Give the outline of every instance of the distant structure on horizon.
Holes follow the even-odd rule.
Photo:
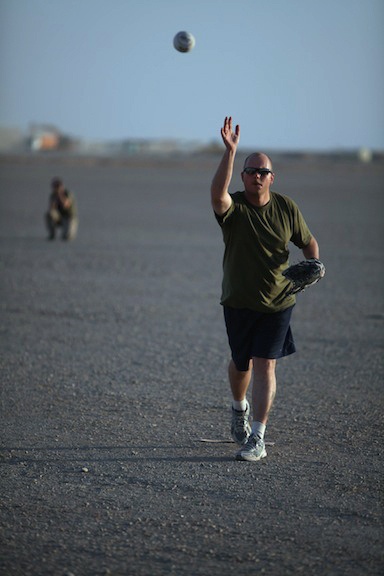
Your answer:
[[[163,156],[196,154],[211,155],[218,155],[222,153],[222,142],[214,139],[209,142],[172,138],[127,138],[115,141],[99,140],[87,140],[66,135],[54,125],[41,123],[31,123],[27,135],[23,134],[19,128],[0,127],[0,153],[24,154],[29,153],[33,155],[68,154],[81,157],[90,156],[110,158],[122,158],[138,156]],[[281,160],[294,158],[306,161],[317,158],[356,161],[367,164],[372,162],[384,160],[384,150],[375,150],[365,147],[358,149],[339,149],[319,151],[313,150],[285,150],[271,149],[265,151],[272,153]],[[242,152],[245,154],[253,151],[242,148]]]
[[[36,152],[67,150],[71,149],[75,142],[69,137],[62,134],[59,129],[54,126],[41,124],[31,124],[29,132],[30,134],[27,140],[27,145],[30,150]]]

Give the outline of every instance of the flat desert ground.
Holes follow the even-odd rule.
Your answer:
[[[384,568],[382,488],[383,470],[383,263],[384,162],[365,164],[350,159],[294,158],[276,160],[274,189],[296,200],[319,244],[327,272],[325,279],[298,296],[292,324],[298,352],[277,364],[278,391],[266,434],[268,457],[259,463],[236,462],[229,432],[231,399],[226,374],[229,355],[220,303],[223,240],[210,208],[209,188],[219,155],[167,158],[93,159],[62,157],[4,157],[0,158],[1,378],[1,576],[245,576],[250,574],[332,576],[382,575]],[[43,220],[52,176],[61,176],[77,197],[80,222],[78,236],[74,242],[47,241]],[[239,155],[230,191],[241,188]],[[300,260],[300,252],[292,247],[291,262]]]

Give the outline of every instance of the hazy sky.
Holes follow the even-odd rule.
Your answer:
[[[241,144],[245,147],[285,149],[370,148],[384,150],[384,0],[17,0],[0,0],[0,125],[27,130],[30,123],[52,123],[66,134],[87,139],[115,140],[129,138],[178,138],[208,142],[220,139],[219,130],[225,115],[231,115],[241,126]],[[173,35],[181,29],[194,33],[197,45],[190,54],[179,54],[172,46]]]

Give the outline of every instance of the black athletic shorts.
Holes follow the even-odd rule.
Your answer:
[[[250,359],[254,357],[270,359],[277,359],[294,353],[296,350],[290,326],[290,320],[294,305],[280,312],[270,313],[262,313],[246,309],[236,309],[224,305],[224,315],[230,349],[235,366],[240,371],[248,370]]]

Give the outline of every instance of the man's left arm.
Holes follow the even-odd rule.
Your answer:
[[[303,248],[302,249],[303,254],[306,259],[315,258],[315,259],[319,259],[319,247],[317,242],[315,238],[312,236],[310,242]]]

